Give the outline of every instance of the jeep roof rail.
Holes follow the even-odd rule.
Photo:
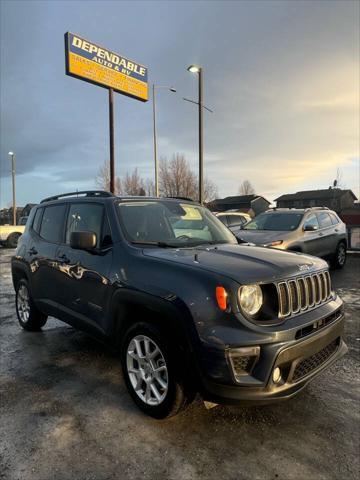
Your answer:
[[[60,199],[60,198],[76,196],[75,197],[81,196],[90,197],[110,197],[114,196],[113,194],[107,191],[95,190],[87,190],[89,191],[84,191],[72,192],[64,194],[61,194],[45,198],[39,203],[43,203],[51,201]]]
[[[194,200],[188,197],[178,196],[170,196],[165,198],[173,199],[182,200],[186,201],[195,202]]]

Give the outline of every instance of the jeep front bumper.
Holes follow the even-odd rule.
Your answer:
[[[233,351],[247,352],[256,354],[256,350],[249,350],[248,344],[244,350],[240,347],[226,350],[221,354],[226,360],[220,361],[221,353],[213,351],[206,354],[207,362],[212,373],[211,379],[208,375],[202,378],[202,394],[204,399],[217,403],[229,404],[248,403],[266,403],[291,398],[301,390],[306,384],[347,352],[347,347],[343,339],[344,321],[343,309],[339,308],[332,316],[324,317],[330,319],[328,324],[314,333],[306,333],[303,338],[293,340],[274,342],[259,345],[259,354],[251,367],[251,360],[248,374],[241,375],[236,369],[244,366],[245,362],[234,364],[230,357]],[[227,380],[224,376],[224,361],[230,374]]]

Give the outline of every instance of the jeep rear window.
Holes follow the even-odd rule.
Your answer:
[[[303,213],[281,213],[275,212],[273,213],[264,213],[260,214],[256,217],[250,222],[243,227],[246,230],[259,230],[282,231],[292,231],[296,229],[299,225],[303,217]]]
[[[229,243],[236,244],[236,237],[208,210],[201,206],[165,200],[152,200],[140,201],[135,200],[118,203],[118,210],[124,233],[130,242],[148,244],[161,244],[160,246],[178,247],[193,246],[204,244]]]

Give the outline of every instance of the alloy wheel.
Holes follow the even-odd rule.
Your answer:
[[[30,314],[30,298],[28,290],[26,286],[22,284],[19,288],[17,296],[17,307],[20,319],[23,323],[25,323],[29,320]]]
[[[341,267],[345,262],[346,254],[346,252],[345,247],[342,245],[340,245],[338,249],[338,262]]]
[[[168,371],[165,359],[159,347],[154,340],[144,335],[136,335],[130,342],[127,349],[127,356],[126,361],[127,371],[132,387],[140,399],[149,406],[158,406],[163,402],[167,395],[169,384],[168,375]]]

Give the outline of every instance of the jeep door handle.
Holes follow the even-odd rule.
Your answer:
[[[324,234],[323,233],[319,233],[319,236],[323,236]]]
[[[340,231],[336,228],[335,231],[336,232]]]
[[[58,260],[59,260],[63,263],[70,263],[70,259],[65,255],[67,254],[63,254],[59,256],[58,255]]]
[[[31,255],[37,255],[38,253],[38,252],[33,246],[29,251],[28,249],[28,254]]]

